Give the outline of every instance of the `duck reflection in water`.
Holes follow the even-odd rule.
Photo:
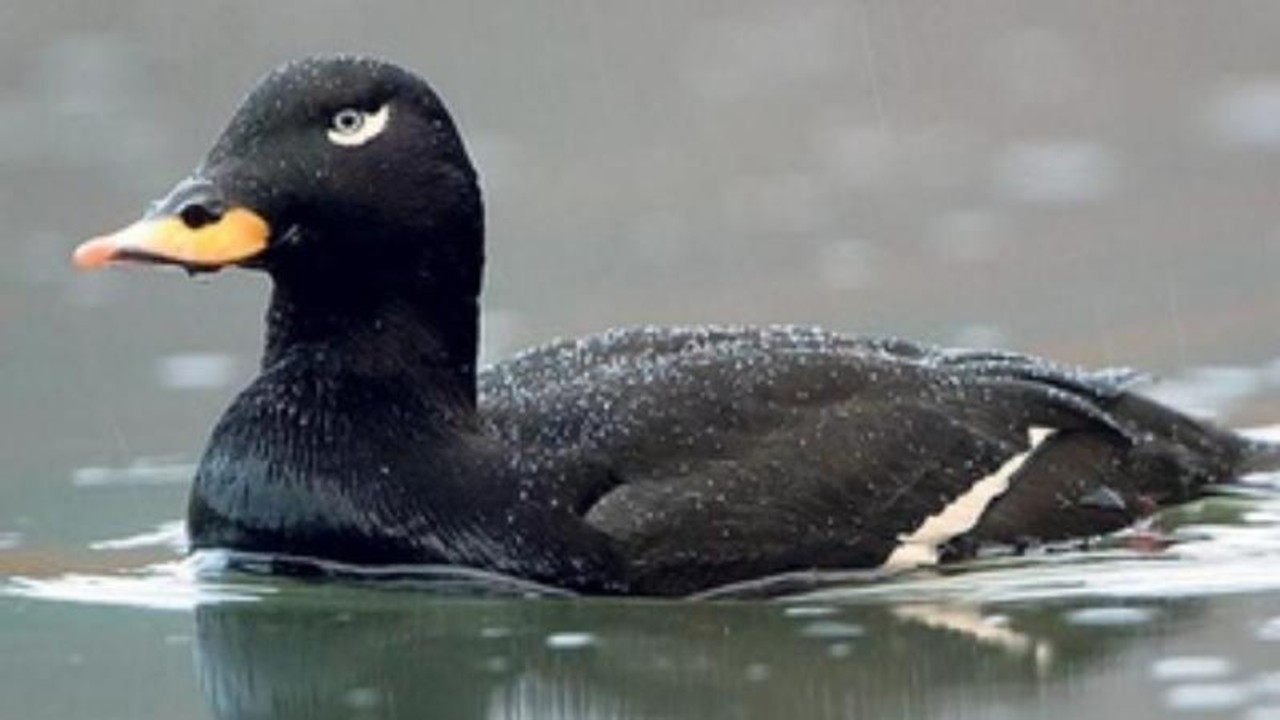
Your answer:
[[[989,615],[968,605],[845,606],[766,603],[624,603],[453,599],[425,604],[420,594],[387,592],[384,603],[270,601],[211,605],[197,609],[197,665],[200,683],[217,718],[378,718],[927,717],[944,709],[1008,707],[1017,701],[1044,702],[1045,687],[1078,678],[1152,631],[1171,633],[1196,614],[1195,605],[1161,613],[1152,625],[1124,628],[1071,626],[1059,608],[1043,604],[1008,617]]]

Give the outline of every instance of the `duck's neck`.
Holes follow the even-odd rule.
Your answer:
[[[264,370],[284,361],[315,365],[317,372],[377,380],[419,389],[472,410],[475,406],[479,316],[477,295],[457,287],[441,288],[409,278],[359,282],[354,271],[343,277],[277,275],[266,320],[267,332],[262,364]]]

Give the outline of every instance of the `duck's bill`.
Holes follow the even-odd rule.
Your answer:
[[[146,218],[115,233],[95,238],[82,243],[74,252],[73,263],[81,269],[97,269],[113,263],[130,262],[180,265],[190,270],[214,270],[229,265],[248,262],[266,249],[270,231],[268,223],[258,214],[245,208],[235,206],[216,220],[193,228],[177,216],[163,216]]]

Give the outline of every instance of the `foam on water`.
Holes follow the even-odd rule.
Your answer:
[[[1244,434],[1254,439],[1280,443],[1280,425],[1254,428],[1244,430]]]
[[[30,599],[101,605],[114,605],[165,611],[189,611],[201,605],[230,602],[250,602],[275,592],[271,587],[212,581],[205,576],[215,571],[220,561],[216,554],[197,554],[181,561],[159,564],[118,575],[97,575],[70,573],[50,578],[14,578],[0,589],[0,594]]]
[[[161,547],[168,548],[178,552],[185,552],[188,544],[184,522],[180,520],[175,520],[162,523],[152,530],[120,538],[114,538],[97,541],[90,544],[90,549],[102,551],[127,550],[144,548]]]
[[[488,597],[556,597],[569,593],[516,578],[470,568],[443,566],[398,566],[360,567],[309,558],[202,550],[180,560],[124,569],[115,574],[66,573],[49,577],[14,577],[0,586],[0,595],[30,599],[187,612],[203,605],[260,600],[292,587],[288,578],[321,577],[346,580],[349,588],[362,587],[389,590],[417,590],[437,596]],[[94,544],[123,550],[153,545],[161,533],[152,532],[118,540]]]

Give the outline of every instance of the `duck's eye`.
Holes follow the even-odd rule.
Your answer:
[[[364,123],[364,114],[361,112],[352,108],[344,108],[335,114],[332,121],[332,126],[335,131],[342,134],[353,134],[359,131],[362,127]]]
[[[389,105],[384,105],[374,112],[368,112],[353,108],[343,108],[332,116],[327,133],[329,140],[335,144],[345,146],[357,146],[362,145],[381,133],[386,126],[389,116]]]

